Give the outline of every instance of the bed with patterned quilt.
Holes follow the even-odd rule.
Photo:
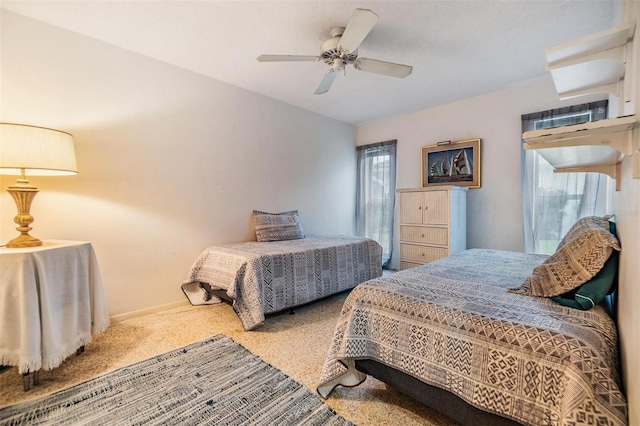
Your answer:
[[[580,424],[627,425],[627,403],[621,390],[616,324],[601,305],[583,310],[557,303],[547,297],[532,297],[518,293],[518,287],[548,262],[549,256],[480,249],[472,249],[431,263],[368,281],[355,287],[345,301],[323,369],[317,390],[326,399],[337,386],[357,386],[370,374],[388,383],[403,386],[409,382],[422,386],[411,395],[465,424],[576,425]],[[457,417],[459,408],[447,409],[454,399],[470,409],[473,416],[479,413],[489,417]],[[349,390],[345,389],[335,397],[348,397]],[[387,372],[376,375],[375,366],[380,366]],[[424,393],[427,388],[435,391],[432,398]]]
[[[278,312],[348,290],[365,281],[382,275],[381,262],[382,248],[376,241],[366,238],[343,236],[309,237],[278,241],[247,242],[208,247],[197,258],[182,285],[183,291],[193,305],[220,303],[219,295],[225,295],[232,300],[233,306],[245,330],[253,329],[264,321],[266,314]]]

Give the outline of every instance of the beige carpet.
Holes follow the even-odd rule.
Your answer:
[[[0,372],[0,407],[46,394],[83,381],[109,371],[217,334],[227,335],[314,392],[339,313],[346,294],[341,294],[294,310],[295,314],[282,313],[269,316],[263,325],[253,331],[245,332],[229,304],[193,307],[187,306],[114,324],[105,333],[95,336],[82,355],[72,355],[57,369],[40,372],[40,384],[25,393],[22,388],[22,378],[14,367]],[[392,389],[387,389],[383,383],[369,377],[362,385],[352,388],[338,387],[326,402],[339,414],[360,426],[396,424],[403,425],[454,425],[453,421],[433,411]]]

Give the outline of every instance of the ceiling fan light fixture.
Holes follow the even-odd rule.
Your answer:
[[[343,59],[339,58],[335,58],[333,61],[332,66],[332,71],[337,71],[341,70],[345,68],[345,62]]]
[[[262,62],[291,61],[310,61],[321,60],[331,67],[323,78],[314,94],[322,94],[327,92],[337,75],[336,71],[346,70],[346,65],[353,64],[356,69],[373,73],[400,78],[408,76],[413,71],[411,66],[365,58],[358,58],[358,48],[377,22],[379,17],[372,11],[368,9],[356,9],[346,27],[334,27],[330,32],[331,38],[322,43],[319,56],[285,55],[260,55],[257,59]]]

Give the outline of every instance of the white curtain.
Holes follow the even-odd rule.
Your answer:
[[[583,217],[593,215],[603,216],[609,212],[614,182],[606,175],[597,173],[554,173],[553,168],[548,162],[533,150],[523,150],[522,198],[525,252],[532,253],[552,254],[556,249],[559,242],[577,220]],[[530,114],[522,115],[522,132],[581,123],[607,118],[607,100]]]
[[[395,204],[396,176],[396,140],[357,147],[357,174],[356,231],[358,236],[371,238],[377,241],[383,247],[382,265],[387,268],[391,257],[393,242],[393,223]]]

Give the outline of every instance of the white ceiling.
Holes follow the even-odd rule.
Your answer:
[[[336,119],[355,124],[416,111],[498,90],[546,75],[544,49],[605,29],[615,24],[619,3],[613,0],[511,0],[339,1],[204,1],[178,0],[168,1],[100,0],[68,1],[3,1],[2,8],[89,36]],[[414,73],[403,80],[364,72],[347,66],[346,75],[340,75],[326,95],[313,94],[328,66],[321,62],[261,63],[255,59],[260,54],[318,55],[321,44],[334,26],[346,26],[355,8],[369,8],[379,16],[379,21],[359,48],[359,56],[412,65]]]

